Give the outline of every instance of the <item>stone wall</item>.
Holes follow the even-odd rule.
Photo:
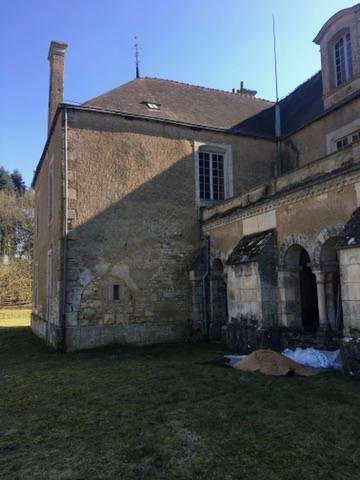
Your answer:
[[[342,128],[347,125],[359,120],[360,99],[356,99],[351,102],[325,116],[301,129],[290,136],[283,142],[285,147],[287,142],[291,142],[297,153],[297,158],[298,166],[301,167],[325,156],[330,153],[327,143],[331,137],[332,132]]]
[[[341,287],[344,321],[344,334],[347,336],[355,334],[356,336],[360,336],[360,247],[350,248],[341,249],[339,252],[340,262]]]
[[[34,274],[32,318],[31,325],[33,331],[54,346],[60,346],[62,333],[60,313],[63,243],[63,217],[62,213],[63,205],[63,119],[61,114],[57,119],[54,129],[49,140],[49,144],[43,158],[42,164],[36,179],[35,188],[35,228],[33,268]],[[48,297],[48,282],[47,278],[48,262],[48,253],[51,249],[52,253],[53,268],[52,287],[52,297]],[[49,174],[52,169],[53,209],[51,220],[49,216],[49,191],[50,185]]]
[[[223,333],[230,348],[237,346],[239,351],[247,351],[255,346],[316,346],[333,349],[339,347],[340,337],[337,328],[330,331],[319,329],[317,333],[307,334],[303,332],[299,285],[299,264],[292,265],[287,257],[290,247],[295,246],[300,250],[305,249],[309,256],[311,268],[316,275],[316,285],[319,300],[319,293],[323,288],[328,320],[332,327],[330,315],[336,289],[336,283],[329,283],[332,276],[333,282],[340,264],[344,293],[343,297],[344,333],[350,335],[349,311],[357,311],[357,294],[358,284],[350,285],[347,279],[356,278],[355,265],[347,265],[342,256],[342,250],[337,262],[335,245],[338,238],[344,235],[344,225],[359,204],[360,158],[358,144],[354,144],[347,151],[335,153],[321,160],[325,165],[323,174],[314,171],[314,165],[306,166],[281,178],[278,191],[273,185],[269,190],[258,188],[245,194],[203,211],[202,233],[210,239],[210,254],[212,258],[221,258],[224,263],[243,236],[266,230],[270,227],[276,230],[278,243],[277,254],[269,257],[268,267],[273,279],[262,288],[260,264],[254,262],[227,268],[229,311],[228,321]],[[274,307],[278,301],[278,308],[273,308],[273,322],[264,323],[264,311],[270,312],[272,308],[265,308],[262,313],[260,306],[264,303],[264,293]],[[333,251],[331,259],[323,256],[326,252]],[[355,329],[359,319],[353,315]],[[347,345],[354,349],[354,344],[348,341]],[[350,304],[349,291],[353,296]],[[286,177],[289,185],[286,189]],[[323,322],[324,314],[319,321]],[[248,200],[252,195],[253,201]]]
[[[189,274],[194,253],[201,246],[195,190],[194,161],[193,150],[194,140],[212,143],[228,143],[233,145],[233,169],[234,183],[238,190],[269,175],[272,167],[272,142],[260,141],[260,146],[266,155],[265,167],[257,172],[254,164],[251,169],[253,173],[244,179],[245,157],[256,143],[254,139],[241,138],[219,133],[192,130],[150,122],[127,120],[117,116],[75,111],[69,112],[68,151],[69,173],[69,213],[71,230],[68,242],[67,325],[67,344],[70,349],[84,348],[115,342],[140,344],[183,340],[191,336],[192,298]],[[120,300],[115,302],[110,295],[114,284],[119,286]]]

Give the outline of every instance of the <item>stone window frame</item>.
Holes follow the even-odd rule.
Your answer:
[[[233,196],[233,160],[232,145],[212,142],[200,141],[194,141],[194,159],[195,181],[195,188],[196,204],[200,207],[205,207],[225,200]],[[203,150],[208,150],[213,153],[218,153],[223,155],[224,167],[224,200],[205,200],[200,198],[199,166],[199,152]]]
[[[337,148],[336,142],[341,139],[347,136],[350,136],[360,130],[360,118],[359,118],[337,129],[330,132],[326,135],[326,144],[327,154],[330,154],[339,151]]]

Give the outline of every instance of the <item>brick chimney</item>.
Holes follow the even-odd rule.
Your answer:
[[[64,81],[64,57],[66,52],[67,44],[61,42],[51,41],[49,51],[48,58],[50,65],[50,75],[49,94],[48,117],[48,132],[50,131],[51,125],[59,103],[63,103]]]

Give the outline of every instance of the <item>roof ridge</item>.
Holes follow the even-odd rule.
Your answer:
[[[322,70],[320,69],[314,74],[305,80],[299,85],[296,87],[289,93],[280,99],[280,103],[281,102],[291,96],[304,85],[321,73],[322,73]]]
[[[193,84],[187,82],[183,82],[175,80],[156,77],[152,77],[146,76],[144,77],[140,77],[139,79],[151,80],[157,80],[175,83],[178,84],[197,88],[210,91],[214,91],[224,93],[230,95],[239,95],[251,98],[258,101],[264,101],[273,104],[274,102],[270,100],[242,93],[240,93],[234,94],[233,92],[215,88],[211,87],[206,87],[201,85]],[[138,80],[138,79],[134,79],[134,80]]]

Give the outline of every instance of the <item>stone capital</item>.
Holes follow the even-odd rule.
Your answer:
[[[320,270],[315,270],[317,269],[313,270],[312,271],[316,278],[316,282],[319,283],[325,283],[325,272]]]

